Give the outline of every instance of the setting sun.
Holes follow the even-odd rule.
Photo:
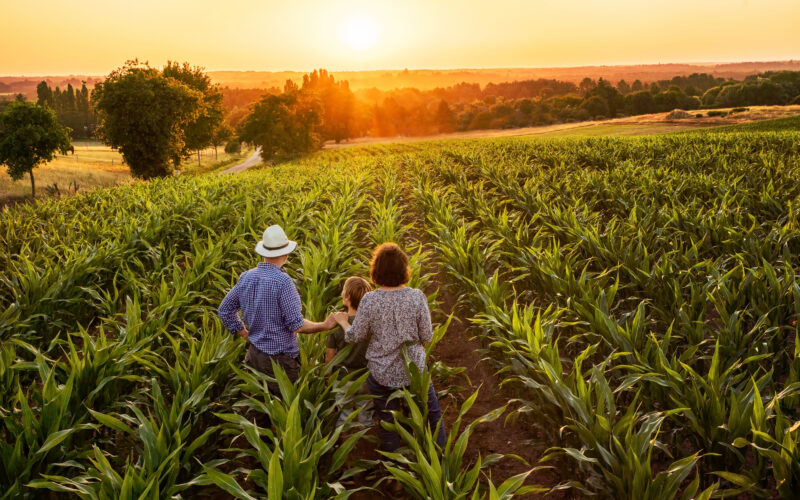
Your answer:
[[[365,50],[374,46],[378,38],[379,32],[378,26],[376,22],[373,18],[363,15],[353,15],[343,19],[340,29],[340,36],[345,45],[354,50]]]

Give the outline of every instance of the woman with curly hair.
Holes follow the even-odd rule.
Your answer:
[[[411,384],[406,371],[402,352],[404,345],[410,360],[421,370],[426,370],[426,352],[423,345],[431,341],[433,333],[431,317],[426,297],[423,291],[406,286],[410,279],[409,257],[396,243],[384,243],[375,249],[370,264],[370,276],[377,289],[365,294],[361,299],[357,314],[351,327],[346,313],[337,313],[333,316],[345,332],[345,341],[352,342],[369,341],[366,353],[367,365],[370,373],[366,383],[370,393],[374,395],[374,407],[380,421],[393,422],[391,411],[400,409],[400,399],[388,400],[392,393]],[[435,429],[441,420],[442,413],[432,382],[428,391],[428,418],[431,429]],[[400,436],[379,426],[378,430],[382,451],[395,451],[400,445]],[[443,423],[436,436],[437,443],[442,447],[447,442]]]

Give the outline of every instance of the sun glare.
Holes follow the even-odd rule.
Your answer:
[[[371,48],[376,42],[378,38],[379,32],[378,26],[374,19],[363,15],[353,15],[344,19],[341,25],[340,32],[340,36],[345,45],[354,50],[365,50]]]

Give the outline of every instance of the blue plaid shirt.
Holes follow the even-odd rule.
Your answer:
[[[237,283],[225,297],[217,311],[224,326],[231,332],[237,332],[245,328],[237,313],[241,310],[244,321],[248,324],[249,340],[259,351],[272,355],[284,353],[294,357],[300,356],[296,331],[302,326],[303,322],[300,296],[291,278],[280,268],[272,264],[261,262],[258,266],[243,273]]]

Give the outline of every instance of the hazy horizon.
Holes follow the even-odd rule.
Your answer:
[[[293,68],[273,70],[267,69],[237,68],[211,68],[203,67],[206,72],[213,73],[236,72],[277,73],[309,73],[317,69],[325,69],[332,73],[365,72],[393,72],[402,71],[406,69],[410,71],[427,71],[514,70],[536,70],[605,67],[676,65],[706,66],[735,64],[788,63],[800,61],[800,56],[793,58],[777,59],[777,58],[758,60],[753,59],[743,60],[687,61],[608,63],[566,65],[538,66],[508,66],[434,67],[402,67],[366,69],[353,68],[349,69],[330,68],[324,65],[297,69]],[[80,72],[61,73],[49,72],[44,72],[24,74],[18,73],[0,73],[0,77],[4,78],[13,77],[27,78],[40,77],[69,77],[80,76],[103,77],[121,65],[126,61],[121,61],[118,65],[105,72],[96,73]],[[162,66],[139,58],[140,62],[149,62],[151,66],[158,67]],[[179,59],[172,59],[176,61],[183,62]]]

